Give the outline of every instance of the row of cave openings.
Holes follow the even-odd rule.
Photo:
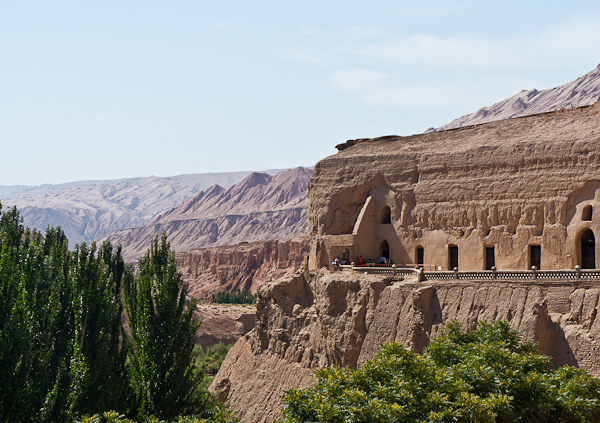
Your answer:
[[[595,237],[592,231],[588,229],[581,235],[581,269],[595,269]],[[541,245],[529,245],[529,264],[530,268],[534,267],[539,270],[541,269]],[[458,269],[459,248],[455,245],[448,245],[448,268],[451,270]],[[495,265],[495,246],[485,246],[485,270],[491,270]],[[415,262],[419,265],[424,265],[424,247],[418,245],[415,252]],[[380,255],[386,258],[390,258],[390,251],[389,244],[384,240],[379,246]]]
[[[595,258],[596,254],[595,249],[595,237],[592,229],[587,229],[582,234],[580,240],[580,261],[582,269],[596,269]],[[529,245],[529,266],[537,269],[541,269],[541,245]],[[454,245],[448,245],[448,269],[458,269],[458,246]],[[485,255],[485,270],[491,270],[495,265],[495,246],[486,246]],[[383,207],[380,216],[380,224],[391,224],[391,208],[387,205]],[[418,245],[415,252],[416,265],[424,265],[424,247]],[[582,211],[582,221],[592,221],[593,209],[591,205],[586,205]],[[388,259],[390,256],[390,250],[388,242],[384,240],[379,246],[380,255]]]

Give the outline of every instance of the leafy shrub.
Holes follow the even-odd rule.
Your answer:
[[[153,416],[148,417],[141,420],[132,420],[114,411],[110,411],[85,417],[80,420],[75,420],[74,423],[239,423],[239,420],[235,418],[231,411],[221,406],[215,408],[211,414],[210,418],[202,418],[194,416],[181,416],[177,417],[173,420],[160,420]]]
[[[292,389],[285,394],[283,412],[287,422],[523,422],[600,422],[600,382],[581,369],[566,366],[552,371],[550,357],[536,355],[536,345],[522,342],[518,333],[510,329],[507,322],[486,323],[482,321],[471,333],[461,333],[460,324],[453,322],[446,327],[445,335],[431,342],[422,355],[408,350],[396,343],[384,345],[376,357],[357,369],[330,368],[316,371],[314,386],[307,389]]]

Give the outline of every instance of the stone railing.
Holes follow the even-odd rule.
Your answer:
[[[534,267],[530,270],[498,270],[470,271],[459,271],[456,269],[452,271],[424,271],[418,267],[405,267],[393,265],[389,266],[377,265],[371,265],[355,266],[354,263],[350,265],[333,265],[331,270],[335,272],[358,272],[366,274],[395,275],[416,275],[419,280],[529,280],[588,280],[595,279],[600,280],[600,269],[581,269],[577,265],[575,269],[553,270],[538,270]]]
[[[581,270],[578,265],[575,269],[555,270],[538,270],[534,267],[530,270],[507,270],[499,271],[495,269],[483,271],[459,271],[456,269],[453,271],[444,271],[424,272],[424,279],[451,280],[532,280],[540,279],[545,280],[570,279],[574,280],[585,279],[600,279],[600,269]]]
[[[420,276],[423,274],[423,270],[415,267],[401,267],[394,265],[367,265],[357,266],[353,263],[350,265],[332,265],[331,270],[335,272],[355,272],[367,274],[392,275],[415,275]]]

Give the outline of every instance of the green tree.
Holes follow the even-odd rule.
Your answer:
[[[154,415],[168,419],[172,418],[182,413],[201,411],[209,395],[193,374],[191,355],[194,344],[193,337],[200,323],[192,315],[196,302],[192,301],[186,308],[186,287],[177,268],[174,254],[170,249],[164,233],[161,239],[155,238],[145,256],[138,261],[139,273],[135,279],[127,273],[123,280],[125,305],[131,336],[129,348],[133,387],[137,398],[139,416]]]
[[[445,334],[432,342],[421,356],[395,343],[384,345],[375,358],[356,369],[330,368],[316,371],[314,386],[305,390],[293,389],[285,393],[283,412],[287,422],[535,422],[600,422],[600,382],[581,369],[566,366],[552,371],[550,357],[536,355],[536,346],[531,343],[522,343],[518,332],[511,330],[506,322],[487,323],[481,321],[473,332],[463,333],[458,323],[454,322],[447,326]]]
[[[97,253],[95,242],[88,248],[85,243],[76,246],[71,256],[70,281],[73,299],[74,334],[72,342],[73,356],[71,362],[70,415],[90,414],[110,410],[125,410],[128,396],[128,378],[125,370],[126,350],[123,346],[122,313],[122,306],[120,298],[121,284],[125,267],[119,246],[114,253],[110,241],[105,241]]]
[[[68,269],[67,240],[60,228],[48,229],[45,239],[35,231],[31,232],[23,228],[22,222],[16,207],[2,213],[0,220],[0,381],[0,418],[4,421],[60,421],[65,419],[69,380],[70,340],[72,334],[71,301],[68,285]]]

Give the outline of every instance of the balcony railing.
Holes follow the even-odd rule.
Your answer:
[[[453,280],[534,280],[538,279],[545,280],[581,280],[600,279],[600,270],[596,269],[580,269],[578,266],[574,269],[552,270],[537,270],[535,267],[530,270],[505,270],[467,271],[448,271],[424,272],[424,279]]]
[[[433,271],[423,270],[420,266],[382,265],[369,265],[357,266],[353,265],[332,265],[332,271],[357,272],[368,274],[395,275],[417,275],[420,280],[534,280],[600,280],[600,269],[581,269],[577,265],[575,269],[551,270],[538,270],[534,267],[530,270],[497,270],[493,268],[492,270],[472,271],[460,271],[456,269],[452,271]]]

